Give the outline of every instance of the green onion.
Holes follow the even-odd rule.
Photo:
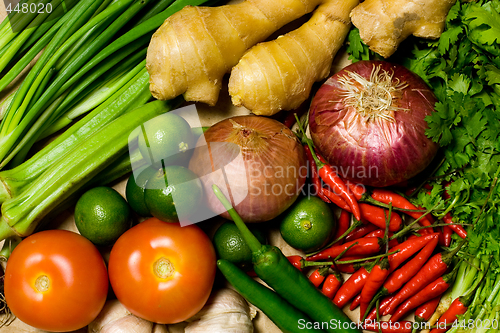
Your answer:
[[[28,160],[15,168],[0,171],[0,189],[0,204],[7,200],[20,194],[29,187],[31,183],[40,177],[45,171],[45,170],[65,156],[66,152],[73,149],[81,142],[87,140],[104,126],[135,106],[145,104],[151,97],[149,90],[149,76],[145,68],[140,73],[125,86],[119,90],[108,100],[72,126]]]
[[[28,189],[18,196],[6,201],[2,205],[2,216],[0,220],[0,240],[17,235],[23,237],[33,233],[41,219],[62,202],[96,176],[109,165],[126,152],[128,147],[128,137],[132,131],[143,123],[159,115],[169,111],[180,104],[178,99],[171,101],[154,101],[125,114],[109,124],[85,141],[81,143],[48,169],[30,185]]]

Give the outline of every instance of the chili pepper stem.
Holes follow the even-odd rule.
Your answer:
[[[302,134],[301,136],[303,141],[307,144],[312,154],[311,154],[316,164],[317,169],[320,170],[323,166],[327,165],[326,164],[320,161],[320,160],[314,152],[314,148],[311,143],[311,141],[307,137],[303,126],[296,114],[295,115],[295,116],[297,123],[299,129]]]
[[[319,253],[325,249],[330,247],[331,246],[332,246],[340,240],[344,238],[345,237],[356,228],[364,223],[358,220],[354,220],[354,223],[340,236],[336,239],[329,243],[321,249],[318,250],[310,253],[307,253],[307,256],[311,256],[316,254]]]
[[[443,262],[449,264],[454,256],[456,255],[467,241],[467,239],[463,239],[457,246],[457,247],[447,253],[443,254],[442,259]]]
[[[253,234],[248,228],[244,222],[226,197],[218,187],[216,184],[212,185],[212,189],[215,195],[219,200],[227,211],[241,233],[243,238],[249,247],[252,252],[258,251],[262,248],[262,244],[260,242]]]
[[[431,212],[437,205],[434,206],[434,207],[429,210],[428,210],[418,218],[413,221],[405,227],[400,231],[394,234],[393,235],[389,240],[391,240],[399,238],[404,235],[413,228],[412,227]]]
[[[358,242],[355,242],[349,246],[341,252],[338,256],[334,258],[334,262],[338,260],[343,256],[344,256],[345,253],[353,247],[359,244]]]
[[[301,260],[301,266],[302,268],[328,265],[330,266],[338,264],[345,264],[358,263],[368,261],[375,260],[389,256],[397,253],[401,250],[397,250],[395,251],[370,257],[349,260],[343,261],[345,260],[336,260],[328,262],[322,261],[309,261],[302,259]]]
[[[380,299],[382,297],[386,295],[380,291],[373,297],[373,298],[370,302],[364,314],[362,314],[362,318],[361,322],[364,322],[374,305],[376,306],[377,316],[377,321],[379,321],[379,317],[378,310]]]

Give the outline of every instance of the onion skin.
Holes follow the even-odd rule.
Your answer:
[[[369,186],[382,187],[393,185],[410,179],[425,169],[435,156],[439,146],[424,135],[428,125],[424,118],[432,113],[437,100],[434,94],[422,79],[402,66],[383,61],[360,61],[346,67],[328,79],[320,88],[312,100],[309,116],[310,133],[316,148],[337,171],[342,178]],[[369,81],[374,68],[379,67],[389,73],[393,73],[393,80],[398,79],[402,86],[392,93],[392,108],[402,108],[397,111],[392,110],[387,113],[391,120],[378,117],[368,119],[359,113],[356,106],[346,104],[346,90],[341,78],[351,72],[356,73]]]
[[[220,121],[209,128],[204,134],[207,146],[198,144],[189,163],[189,168],[199,176],[204,186],[206,202],[209,208],[225,218],[230,219],[229,215],[212,192],[212,185],[215,184],[224,192],[227,186],[223,177],[214,172],[224,166],[231,192],[228,197],[235,208],[245,222],[263,222],[271,220],[283,212],[294,203],[301,191],[307,176],[307,168],[304,148],[292,131],[281,123],[270,118],[259,116],[249,115],[234,117]],[[240,150],[240,157],[229,163]],[[214,143],[233,143],[222,146]]]

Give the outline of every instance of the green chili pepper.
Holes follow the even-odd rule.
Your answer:
[[[245,299],[256,306],[265,314],[285,333],[320,333],[325,331],[320,329],[316,329],[309,318],[302,312],[298,310],[276,293],[253,279],[247,274],[229,261],[221,259],[216,262],[218,267],[228,281]]]
[[[221,202],[237,226],[246,242],[254,254],[252,259],[255,273],[268,285],[272,288],[282,297],[299,310],[303,312],[316,322],[316,328],[321,328],[328,332],[343,333],[352,332],[361,333],[356,323],[352,322],[342,310],[335,306],[331,300],[324,295],[298,270],[291,264],[278,247],[269,245],[262,245],[246,226],[244,222],[218,187],[213,185],[213,191],[216,196]]]

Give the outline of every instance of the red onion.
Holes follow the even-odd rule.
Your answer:
[[[215,213],[229,219],[229,216],[219,201],[212,192],[212,185],[216,184],[226,195],[245,222],[261,222],[271,220],[291,206],[298,196],[305,182],[307,174],[307,168],[304,149],[293,132],[278,121],[265,117],[249,115],[230,118],[211,126],[199,140],[206,140],[207,145],[197,145],[189,164],[189,168],[199,176],[204,186],[208,206]]]
[[[379,187],[393,185],[409,179],[425,169],[430,163],[437,152],[438,145],[426,137],[425,132],[428,127],[425,118],[433,112],[437,99],[422,79],[402,66],[382,61],[360,61],[346,67],[328,79],[320,88],[312,100],[309,117],[310,133],[316,148],[344,179]]]

